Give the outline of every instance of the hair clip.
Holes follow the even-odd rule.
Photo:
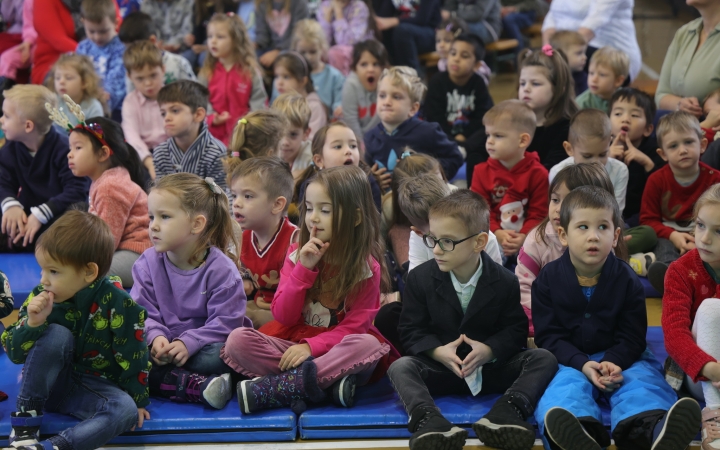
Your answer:
[[[461,33],[462,35],[463,30],[460,28],[458,28],[453,34],[454,38],[457,38]]]
[[[445,31],[449,32],[452,31],[453,25],[453,23],[448,23],[445,28]]]
[[[67,115],[62,111],[46,102],[45,107],[50,115],[49,117],[57,124],[68,131],[69,133],[77,129],[81,129],[89,133],[93,136],[104,146],[108,148],[110,156],[114,154],[112,149],[105,140],[102,128],[99,124],[95,123],[88,125],[85,122],[85,115],[81,107],[77,104],[66,94],[62,97],[69,110],[78,119],[78,124],[74,128]]]
[[[234,157],[240,157],[240,153],[238,152],[231,152],[231,156]]]
[[[404,159],[412,155],[410,151],[406,150],[401,155],[401,159]]]
[[[229,12],[228,12],[225,14],[229,17],[234,17],[235,15],[235,13],[231,11]]]
[[[546,44],[541,49],[544,54],[551,57],[554,53],[552,46],[550,44]]]
[[[225,194],[222,190],[216,183],[212,177],[206,177],[204,180],[208,185],[210,189],[214,194],[219,194],[217,195]]]
[[[240,124],[247,124],[248,122],[245,118],[241,118],[238,122]]]

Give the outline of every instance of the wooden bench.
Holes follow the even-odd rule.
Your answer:
[[[533,37],[540,36],[542,33],[542,23],[538,22],[520,31],[523,33],[523,34],[531,38]]]
[[[654,98],[657,88],[659,80],[641,79],[632,82],[631,87],[635,88],[644,92]]]

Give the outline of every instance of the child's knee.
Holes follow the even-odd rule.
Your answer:
[[[256,339],[256,332],[253,328],[245,327],[240,327],[232,331],[229,335],[225,344],[225,352],[234,355],[241,354],[249,348],[252,348],[252,344]]]
[[[413,357],[406,356],[400,358],[392,363],[389,368],[387,373],[389,378],[392,380],[402,380],[406,374],[411,372],[416,371],[416,365]]]

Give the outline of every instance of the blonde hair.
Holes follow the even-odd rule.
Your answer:
[[[231,173],[241,161],[257,156],[274,155],[287,126],[287,122],[284,116],[277,111],[271,110],[260,110],[249,113],[239,120],[234,129],[230,145],[228,147],[228,156],[223,162],[227,173]]]
[[[487,126],[503,120],[507,121],[507,126],[529,134],[532,140],[536,129],[536,115],[530,106],[519,100],[505,100],[495,105],[483,115],[483,125]]]
[[[3,91],[4,99],[13,103],[19,115],[24,119],[33,122],[39,134],[44,135],[49,132],[53,122],[50,118],[45,106],[48,102],[52,107],[57,107],[56,95],[45,86],[25,84],[27,85],[15,85],[11,89]]]
[[[696,221],[699,212],[702,207],[707,206],[720,206],[720,183],[716,183],[708,188],[698,199],[695,204],[693,214]]]
[[[422,100],[427,88],[420,78],[419,78],[415,69],[407,66],[396,66],[384,70],[379,78],[379,82],[383,80],[385,77],[389,77],[393,86],[397,87],[398,86],[402,87],[409,95],[411,102],[416,103],[420,103]]]
[[[329,46],[326,36],[319,22],[313,19],[304,19],[297,22],[294,27],[291,42],[291,50],[297,50],[298,43],[302,40],[315,43],[320,49],[322,56],[326,58]]]
[[[207,25],[208,29],[211,24],[225,24],[232,43],[233,59],[235,63],[240,65],[242,70],[249,73],[260,70],[255,51],[254,44],[249,37],[246,26],[240,18],[236,15],[231,15],[220,13],[215,13],[211,18]],[[208,52],[206,59],[200,72],[200,77],[210,78],[213,74],[218,59]]]
[[[601,141],[609,141],[611,137],[612,131],[611,123],[606,113],[597,109],[590,108],[579,111],[571,120],[568,135],[568,140],[571,145],[575,146],[590,139],[597,139]]]
[[[590,64],[594,64],[597,66],[603,66],[610,69],[616,77],[622,76],[626,78],[629,76],[630,61],[628,55],[622,51],[609,46],[605,46],[594,52],[590,59]]]
[[[305,97],[297,93],[285,93],[276,98],[272,105],[272,109],[283,115],[287,120],[290,126],[308,130],[311,117],[311,110]]]
[[[587,42],[585,38],[579,32],[570,30],[560,30],[553,34],[550,40],[550,44],[553,48],[557,48],[567,52],[570,46],[575,45],[579,45],[586,46]]]
[[[433,174],[429,173],[417,175],[413,177],[403,177],[397,184],[397,205],[411,224],[418,225],[428,224],[429,220],[429,213],[431,206],[444,197],[450,192],[448,185]]]
[[[128,75],[134,70],[141,70],[147,66],[151,68],[159,67],[163,67],[162,51],[158,48],[149,40],[143,40],[134,42],[128,45],[125,50],[123,56],[123,62]]]
[[[90,98],[99,99],[103,104],[102,97],[102,82],[95,69],[92,60],[87,56],[74,53],[69,53],[61,55],[48,74],[46,85],[51,91],[56,92],[55,87],[54,78],[57,68],[62,67],[70,67],[78,73],[84,86],[83,91],[83,100]]]
[[[657,142],[659,147],[664,149],[663,142],[666,134],[672,131],[679,132],[688,132],[695,133],[701,142],[705,136],[696,117],[684,111],[676,111],[663,116],[660,120],[657,127],[656,136]]]

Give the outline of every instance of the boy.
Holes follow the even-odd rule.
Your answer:
[[[81,41],[78,45],[76,52],[88,56],[92,59],[96,71],[102,79],[105,92],[105,99],[115,119],[119,119],[121,107],[126,94],[125,77],[125,69],[123,65],[123,54],[125,46],[118,37],[116,31],[116,6],[114,0],[83,0],[81,6],[82,21],[87,38]]]
[[[525,151],[532,141],[536,126],[535,114],[527,104],[518,100],[507,100],[493,107],[482,119],[487,135],[486,148],[490,158],[486,162],[478,164],[475,168],[470,189],[478,193],[491,205],[490,228],[496,235],[506,257],[516,254],[520,249],[528,232],[542,221],[547,213],[547,200],[548,180],[547,171],[540,162],[537,153]]]
[[[625,206],[628,178],[628,168],[624,163],[614,158],[609,158],[609,150],[611,139],[611,123],[606,113],[597,109],[580,110],[571,120],[568,136],[568,141],[564,141],[563,145],[569,157],[551,168],[549,174],[549,180],[552,181],[558,172],[569,165],[581,163],[598,163],[604,166],[613,185],[616,199],[622,212]]]
[[[418,111],[426,88],[414,69],[404,66],[397,66],[383,71],[378,84],[377,112],[382,122],[365,134],[366,159],[378,179],[381,189],[389,188],[390,174],[394,168],[404,148],[410,147],[417,152],[428,154],[438,159],[448,180],[453,178],[463,162],[463,157],[454,142],[450,141],[439,125],[422,121],[414,117]]]
[[[484,47],[477,36],[469,34],[462,34],[453,41],[448,58],[446,72],[438,72],[431,80],[428,87],[427,97],[423,108],[424,116],[428,122],[436,122],[440,125],[447,136],[462,144],[475,133],[480,133],[484,140],[484,129],[482,125],[482,117],[494,105],[484,81],[476,72],[484,58]]]
[[[614,197],[603,189],[593,186],[582,186],[569,193],[561,203],[559,239],[568,249],[560,258],[544,266],[532,287],[532,306],[536,345],[555,354],[560,368],[537,405],[535,417],[548,449],[582,450],[599,450],[610,445],[610,437],[602,422],[596,398],[604,395],[611,407],[611,432],[617,448],[684,450],[699,430],[701,417],[700,408],[696,401],[688,398],[677,401],[677,395],[664,379],[661,366],[646,346],[647,319],[643,286],[629,265],[614,256],[612,250],[621,235],[621,222],[620,210]]]
[[[707,141],[697,119],[689,113],[678,111],[664,116],[659,122],[656,135],[659,148],[657,152],[667,164],[649,177],[643,193],[640,212],[640,223],[652,227],[659,238],[654,251],[656,261],[652,263],[648,269],[648,280],[661,295],[664,291],[664,278],[668,265],[682,254],[695,248],[694,238],[690,232],[694,229],[693,216],[693,206],[701,194],[713,184],[720,182],[720,172],[699,161],[701,155],[707,147]]]
[[[0,251],[33,251],[33,244],[36,238],[74,203],[87,201],[90,183],[90,179],[74,177],[68,166],[67,157],[69,146],[67,136],[56,131],[44,104],[56,105],[56,95],[43,86],[35,85],[17,85],[3,92],[5,99],[2,107],[3,115],[0,122],[7,143],[0,149],[0,201],[2,205],[2,223],[0,239]]]
[[[11,414],[10,446],[24,449],[96,449],[122,433],[143,425],[143,420],[151,418],[146,408],[149,403],[147,381],[149,366],[145,334],[146,310],[140,306],[120,287],[119,278],[105,277],[111,265],[114,246],[114,238],[107,224],[97,216],[79,211],[69,211],[54,223],[38,240],[35,255],[41,270],[41,284],[34,289],[20,310],[18,320],[3,333],[1,339],[9,358],[16,364],[25,364],[17,404],[17,411]],[[44,410],[73,416],[81,420],[80,424],[38,443]]]
[[[153,157],[157,179],[170,174],[182,172],[194,173],[202,178],[212,177],[220,187],[228,191],[221,159],[228,153],[225,145],[210,133],[205,122],[209,94],[207,88],[194,81],[181,80],[162,87],[157,95],[157,101],[160,113],[164,121],[165,132],[170,137],[166,141],[157,145],[153,151]]]
[[[703,112],[706,118],[701,122],[701,126],[709,143],[716,141],[720,132],[720,88],[719,88],[709,94],[703,101]]]
[[[628,76],[629,72],[629,56],[623,52],[612,47],[607,46],[599,49],[591,56],[588,75],[588,90],[577,96],[576,101],[580,109],[593,108],[601,110],[607,114],[608,110],[609,102],[614,92],[624,83]]]
[[[410,449],[462,449],[468,433],[452,424],[439,413],[431,395],[435,393],[452,394],[504,393],[488,413],[472,426],[484,445],[511,450],[529,450],[535,442],[535,430],[525,420],[532,415],[538,399],[557,370],[557,362],[548,351],[540,350],[523,350],[528,330],[528,322],[520,304],[519,284],[516,277],[491,259],[483,250],[488,240],[489,210],[486,202],[478,195],[468,190],[459,190],[438,201],[430,208],[429,233],[423,237],[425,244],[433,250],[434,258],[409,273],[404,295],[399,327],[400,338],[408,355],[394,362],[387,373],[409,416]]]
[[[279,275],[282,268],[287,250],[291,243],[295,241],[298,228],[287,219],[286,213],[293,195],[294,181],[286,163],[274,156],[263,156],[245,160],[229,171],[228,181],[235,199],[232,205],[233,216],[243,229],[240,259],[250,281],[254,286],[245,283],[247,298],[254,298],[254,302],[248,302],[246,313],[256,329],[273,319],[270,306],[279,282]]]
[[[294,176],[298,176],[303,171],[311,164],[312,160],[311,144],[309,137],[311,131],[310,124],[311,110],[304,96],[294,93],[287,93],[279,96],[272,104],[272,109],[276,110],[286,118],[288,122],[288,126],[283,137],[280,142],[278,152],[281,159],[289,165]]]
[[[129,45],[123,56],[124,65],[135,89],[126,96],[122,108],[122,126],[127,142],[135,148],[143,164],[147,168],[152,179],[156,176],[151,152],[154,147],[167,140],[163,119],[157,101],[158,94],[164,83],[164,68],[162,60],[162,52],[149,41],[140,41]]]
[[[578,31],[561,30],[553,34],[550,40],[550,45],[554,48],[562,50],[566,57],[573,76],[575,89],[575,94],[579,95],[587,90],[587,73],[585,69],[587,58],[586,52],[587,50],[587,41]]]

